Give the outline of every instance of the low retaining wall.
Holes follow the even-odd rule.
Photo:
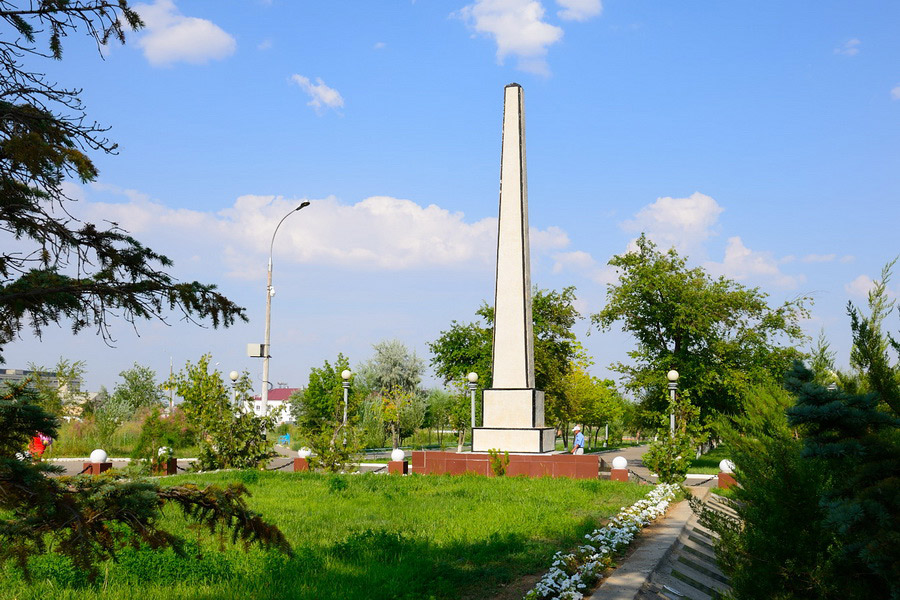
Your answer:
[[[584,479],[598,479],[600,456],[594,455],[550,454],[532,455],[510,454],[506,475],[511,476],[522,475],[532,477],[566,477]],[[410,472],[422,474],[456,474],[473,473],[494,477],[490,467],[490,456],[485,453],[461,453],[430,451],[413,451]]]

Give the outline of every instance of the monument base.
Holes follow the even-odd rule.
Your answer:
[[[583,479],[599,479],[599,458],[597,454],[585,455],[557,454],[510,454],[506,472],[506,476],[551,477],[565,477]],[[462,474],[470,473],[493,477],[489,455],[480,453],[461,453],[430,451],[413,451],[410,472],[423,475]]]
[[[486,452],[493,449],[517,453],[530,453],[539,454],[553,452],[555,448],[556,432],[554,428],[513,428],[481,427],[472,429],[472,452]]]

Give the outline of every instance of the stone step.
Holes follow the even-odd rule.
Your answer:
[[[712,600],[713,596],[683,580],[668,573],[657,572],[653,574],[652,578],[642,589],[641,600],[659,599],[664,598],[672,600]]]

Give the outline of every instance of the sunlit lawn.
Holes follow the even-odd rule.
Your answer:
[[[219,552],[220,540],[205,535],[192,554],[202,547],[201,558],[182,559],[169,552],[123,550],[117,564],[104,565],[99,583],[89,584],[57,556],[33,560],[35,579],[29,586],[9,564],[0,578],[0,596],[9,599],[82,599],[242,599],[367,599],[490,598],[504,585],[524,575],[546,572],[555,551],[572,547],[605,519],[649,492],[649,487],[598,480],[491,478],[475,476],[444,476],[330,475],[247,471],[178,476],[164,479],[165,484],[192,482],[201,484],[243,481],[252,492],[251,506],[282,529],[296,550],[293,558],[255,548],[246,553],[228,544]],[[195,541],[198,533],[187,529],[178,512],[166,512],[172,529]]]
[[[730,458],[730,449],[725,445],[720,445],[699,458],[692,461],[688,469],[688,473],[707,474],[715,475],[719,473],[719,464],[721,460]]]

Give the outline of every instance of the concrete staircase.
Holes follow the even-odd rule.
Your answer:
[[[728,580],[717,566],[714,548],[715,534],[700,524],[697,515],[692,515],[668,554],[641,588],[635,598],[637,600],[709,600],[719,598],[730,590]],[[710,493],[706,499],[708,507],[720,512],[733,515],[733,511],[723,503],[721,497]]]

